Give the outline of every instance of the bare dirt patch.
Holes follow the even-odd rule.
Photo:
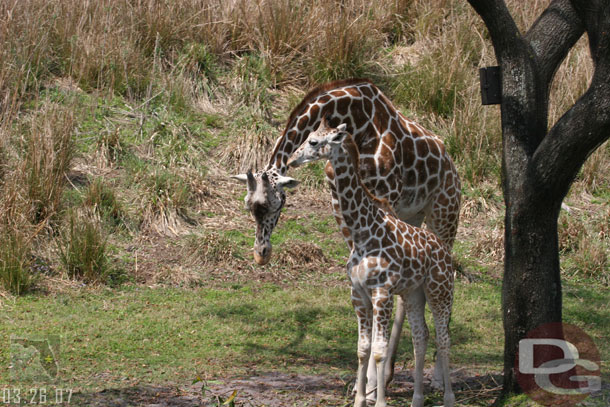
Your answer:
[[[85,405],[95,407],[116,407],[131,406],[154,407],[211,407],[220,406],[235,393],[234,402],[236,406],[257,406],[279,407],[296,405],[301,406],[344,406],[353,404],[352,391],[355,377],[351,376],[314,375],[274,372],[265,372],[242,377],[212,380],[184,386],[145,386],[120,389],[111,389],[91,394],[76,394],[72,400],[74,405]],[[497,374],[479,375],[459,368],[451,374],[457,403],[463,406],[481,406],[488,405],[499,395],[501,376]],[[388,401],[390,405],[400,405],[410,402],[413,391],[413,378],[411,369],[397,371],[393,382],[388,389]],[[431,369],[425,371],[425,392],[434,402],[438,401],[442,402],[442,394],[432,389],[430,385]]]

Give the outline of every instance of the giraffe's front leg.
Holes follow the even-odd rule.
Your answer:
[[[372,322],[372,308],[369,299],[360,293],[352,286],[352,293],[351,297],[353,306],[357,316],[358,322],[358,347],[357,351],[358,359],[358,367],[356,385],[356,393],[354,407],[366,407],[366,374],[369,357],[371,350]]]
[[[385,372],[384,370],[388,355],[388,347],[390,319],[392,314],[393,296],[388,289],[381,287],[373,290],[373,337],[372,352],[376,367],[377,379],[377,399],[375,407],[386,407],[385,387],[386,388]]]
[[[414,390],[411,407],[423,407],[424,403],[423,384],[423,374],[425,359],[425,355],[429,333],[425,318],[425,305],[426,299],[422,288],[419,288],[403,297],[405,303],[407,316],[411,329],[415,360],[414,383]]]

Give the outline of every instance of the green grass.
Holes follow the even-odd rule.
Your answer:
[[[0,346],[0,365],[9,366],[8,336],[61,335],[61,380],[78,389],[96,389],[113,386],[125,381],[137,383],[186,382],[200,372],[210,376],[229,376],[243,373],[254,364],[259,369],[319,373],[336,371],[353,374],[356,364],[356,320],[350,304],[347,285],[331,288],[304,285],[288,288],[266,285],[235,285],[219,289],[186,290],[171,288],[144,288],[102,289],[49,296],[22,296],[3,306],[0,334],[4,339]],[[452,364],[480,370],[500,370],[503,340],[500,311],[499,286],[491,281],[473,284],[458,283],[452,321]],[[599,311],[604,303],[604,296],[593,289],[579,288],[572,295],[569,289],[566,298],[566,321],[581,326],[595,339],[604,360],[608,359],[610,348],[601,338],[608,335],[608,316]],[[412,364],[412,345],[406,336],[400,346],[398,363]],[[0,374],[0,383],[10,383],[9,369],[3,369]],[[428,360],[432,359],[433,345],[428,352]]]

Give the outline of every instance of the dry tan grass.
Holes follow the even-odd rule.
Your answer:
[[[66,176],[70,170],[86,177],[107,176],[117,185],[117,199],[127,203],[126,210],[133,223],[129,228],[130,239],[181,239],[185,233],[211,233],[230,228],[251,231],[252,223],[238,201],[244,188],[227,180],[227,172],[263,166],[289,112],[314,82],[356,75],[372,75],[406,113],[443,137],[470,191],[461,214],[474,227],[462,233],[471,243],[470,254],[495,264],[500,258],[501,229],[495,222],[499,208],[490,194],[498,194],[500,127],[499,108],[480,106],[477,67],[495,64],[495,58],[482,21],[464,0],[229,0],[188,0],[177,2],[150,0],[5,0],[0,6],[0,229],[19,231],[30,250],[41,251],[38,240],[48,220],[60,211]],[[94,147],[83,156],[71,160],[70,146],[82,122],[77,105],[48,102],[50,91],[99,99],[118,97],[126,106],[112,109],[105,128],[94,136]],[[585,90],[592,72],[586,40],[582,38],[559,69],[551,95],[550,124],[554,123]],[[221,123],[210,129],[219,145],[206,153],[166,153],[151,140],[158,134],[146,134],[142,126],[156,114],[169,116],[164,123],[172,141],[199,138],[179,122],[192,111]],[[609,150],[605,145],[587,161],[572,194],[605,194],[610,172]],[[284,245],[272,270],[289,279],[306,270],[298,265],[326,262],[315,244],[300,251]],[[506,0],[521,29],[526,30],[551,0]],[[582,240],[598,238],[588,230],[577,232],[574,254],[592,254],[580,262],[594,268],[607,265],[599,254],[606,246],[588,246]],[[183,285],[201,278],[189,270],[162,266],[159,280]],[[178,188],[160,191],[147,184],[147,175],[157,171],[170,172]],[[147,165],[125,185],[122,154],[132,154]],[[252,272],[269,279],[263,271],[250,269],[248,260],[235,262],[236,273],[246,280]],[[312,197],[300,192],[291,200],[312,211]],[[196,226],[188,219],[196,212],[210,214],[198,217]],[[159,264],[172,263],[175,258],[160,258]],[[205,172],[195,164],[204,160]]]

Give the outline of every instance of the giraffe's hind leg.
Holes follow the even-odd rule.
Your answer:
[[[425,355],[429,334],[428,328],[425,319],[425,303],[426,301],[423,288],[419,288],[403,296],[407,316],[411,330],[415,360],[414,383],[414,392],[411,407],[423,407],[424,403],[423,384],[423,375],[425,359]]]
[[[396,303],[396,310],[394,320],[388,345],[388,358],[385,364],[385,371],[386,385],[390,383],[393,379],[398,346],[405,317],[405,304],[401,296],[398,296]],[[424,213],[422,212],[402,219],[413,226],[420,227],[424,219]]]
[[[437,284],[434,291],[426,288],[426,295],[427,301],[432,312],[435,324],[437,352],[437,361],[435,367],[435,379],[444,391],[444,407],[454,407],[455,399],[451,384],[449,362],[450,337],[449,326],[453,297],[453,272],[450,265],[443,270],[447,275],[447,280],[441,284]],[[436,377],[437,371],[439,376]]]

